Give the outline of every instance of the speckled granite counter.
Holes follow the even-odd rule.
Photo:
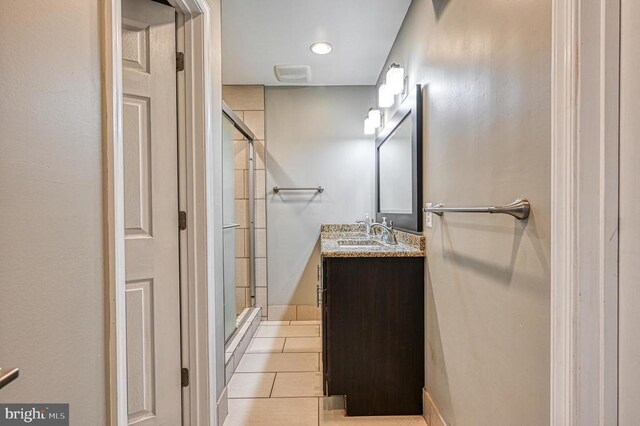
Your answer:
[[[409,233],[397,230],[395,231],[398,244],[394,245],[385,244],[380,242],[379,236],[370,238],[366,234],[366,229],[364,225],[358,224],[347,224],[343,225],[321,225],[321,255],[324,257],[425,257],[426,253],[424,236]],[[360,241],[370,239],[381,243],[379,245],[370,245],[356,246],[352,245],[345,247],[339,245],[338,241],[354,241],[354,245]]]

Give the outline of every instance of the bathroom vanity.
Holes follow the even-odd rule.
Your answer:
[[[422,414],[422,389],[424,385],[424,267],[425,245],[423,236],[396,231],[398,245],[381,244],[378,238],[367,236],[362,225],[323,225],[321,237],[322,263],[322,283],[318,290],[322,305],[323,334],[323,375],[325,396],[346,395],[346,409],[349,416],[395,415]]]

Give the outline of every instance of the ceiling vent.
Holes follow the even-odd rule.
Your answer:
[[[311,80],[311,71],[310,66],[306,65],[275,65],[274,68],[275,75],[278,81],[286,83],[309,83]]]

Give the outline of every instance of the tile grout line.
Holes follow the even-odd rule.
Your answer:
[[[272,396],[275,385],[276,378],[277,378],[278,373],[277,371],[274,375],[274,378],[269,395],[269,398],[273,397]]]

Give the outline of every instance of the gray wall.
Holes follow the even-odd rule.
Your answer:
[[[2,0],[0,4],[0,99],[0,202],[3,224],[0,228],[0,285],[2,301],[0,311],[0,365],[20,367],[20,378],[0,392],[0,402],[70,402],[73,422],[98,425],[106,423],[106,366],[103,259],[102,163],[100,52],[100,0],[82,2],[37,0]]]
[[[441,218],[434,215],[433,228],[425,231],[428,247],[426,306],[426,387],[450,425],[500,424],[505,425],[541,425],[549,422],[550,320],[550,210],[551,2],[547,0],[534,2],[437,0],[414,0],[389,57],[389,62],[398,62],[408,69],[410,83],[425,83],[424,180],[425,201],[442,202],[451,205],[480,205],[509,202],[518,196],[525,196],[532,202],[533,211],[528,223],[521,223],[508,216],[448,214]]]
[[[373,138],[363,134],[363,122],[368,109],[375,103],[375,92],[373,86],[341,87],[327,87],[267,88],[266,92],[267,172],[267,207],[268,295],[269,305],[316,305],[316,266],[320,264],[318,244],[321,223],[352,223],[366,212],[372,215],[374,207],[374,159],[375,151]],[[277,196],[270,190],[275,186],[325,186],[325,192],[321,194],[305,193],[281,193]]]
[[[640,298],[640,267],[638,263],[640,256],[640,227],[637,220],[640,215],[640,175],[637,168],[640,163],[640,123],[637,118],[640,107],[640,84],[637,79],[640,72],[640,53],[637,48],[640,41],[640,28],[637,24],[640,17],[640,4],[635,0],[623,0],[621,6],[623,11],[621,23],[622,35],[621,39],[620,160],[619,279],[619,424],[625,426],[637,424],[640,417],[640,405],[637,400],[640,393]]]
[[[0,392],[0,402],[66,402],[71,404],[72,424],[107,424],[106,338],[103,233],[103,180],[101,94],[101,52],[100,31],[103,1],[1,0],[0,5],[0,142],[0,206],[4,226],[0,226],[0,365],[20,367],[20,378]],[[209,306],[219,305],[209,311],[209,330],[216,330],[218,342],[210,341],[210,361],[218,369],[207,371],[211,376],[199,382],[213,386],[217,376],[216,395],[220,395],[224,385],[224,346],[223,337],[221,232],[208,235],[211,261],[208,268],[208,279],[215,291],[210,292]],[[212,11],[211,24],[211,79],[214,90],[211,119],[211,132],[221,136],[220,0],[207,0]],[[215,219],[211,229],[221,229],[221,137],[216,137],[211,144],[215,161],[207,176],[215,183],[208,188]]]

